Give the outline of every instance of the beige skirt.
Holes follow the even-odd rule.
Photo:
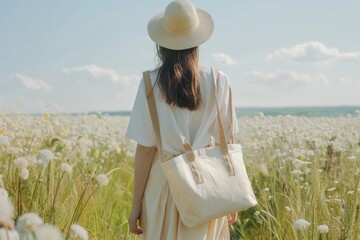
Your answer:
[[[187,227],[182,223],[177,209],[172,199],[168,183],[160,165],[160,160],[157,156],[153,162],[143,198],[141,216],[141,223],[143,232],[142,236],[142,240],[230,240],[229,228],[226,216],[216,219],[195,227]]]

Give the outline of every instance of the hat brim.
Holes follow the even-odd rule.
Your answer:
[[[152,18],[150,20],[147,27],[149,36],[154,42],[160,46],[170,49],[175,50],[182,50],[192,48],[200,45],[209,39],[212,34],[214,29],[214,25],[213,20],[209,13],[201,9],[196,9],[199,21],[199,25],[195,30],[190,33],[186,34],[176,34],[167,30],[163,25],[164,13],[157,14]]]

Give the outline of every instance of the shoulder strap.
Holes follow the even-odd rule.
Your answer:
[[[223,157],[228,170],[229,176],[231,176],[235,175],[234,167],[233,166],[230,155],[229,154],[229,149],[226,140],[224,132],[224,129],[221,121],[221,117],[220,113],[218,100],[217,95],[216,85],[218,74],[218,70],[213,70],[215,69],[211,68],[212,76],[213,74],[214,86],[214,92],[217,110],[217,116],[219,125],[220,135],[220,146]],[[231,99],[231,95],[229,96]],[[232,123],[232,118],[231,121]]]
[[[150,73],[149,71],[145,71],[147,72],[143,72],[143,76],[146,92],[148,106],[151,117],[153,127],[157,143],[157,147],[159,152],[160,158],[162,161],[163,154],[162,143],[161,139],[159,122],[156,105],[153,91],[153,87],[151,82]]]
[[[220,145],[223,145],[227,143],[224,132],[225,133],[221,119],[218,100],[217,95],[217,80],[219,75],[219,71],[216,69],[211,68],[212,73],[214,82],[214,92],[217,109],[217,116],[219,125],[220,135]],[[233,111],[232,98],[232,94],[230,86],[229,87],[229,98],[230,118],[230,142],[234,143],[233,126]]]

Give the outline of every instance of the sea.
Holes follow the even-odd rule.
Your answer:
[[[309,117],[342,117],[360,116],[360,106],[301,106],[299,107],[236,107],[236,113],[237,117],[250,117],[258,115],[271,116],[287,115]],[[130,116],[132,111],[105,111],[103,112],[88,112],[84,114],[98,114],[116,116]],[[74,114],[77,115],[77,113]]]

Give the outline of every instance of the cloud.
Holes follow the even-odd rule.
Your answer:
[[[297,72],[287,70],[287,71],[266,72],[258,71],[251,71],[243,75],[248,79],[253,80],[254,83],[265,83],[271,85],[307,85],[317,83],[324,85],[329,83],[327,77],[321,74],[317,75],[312,75],[300,73],[295,73]]]
[[[217,53],[213,54],[213,56],[215,60],[230,66],[233,66],[239,64],[239,62],[235,60],[231,57],[228,55],[224,53],[218,52],[220,53]]]
[[[34,79],[28,76],[23,75],[18,73],[13,74],[15,75],[10,75],[10,78],[16,78],[20,80],[25,88],[27,89],[36,90],[47,91],[51,91],[52,89],[52,87],[46,83],[41,80]]]
[[[324,44],[320,42],[313,41],[311,42],[300,44],[290,48],[282,48],[267,56],[267,60],[280,59],[300,61],[319,62],[344,61],[360,61],[360,52],[341,52],[335,48],[328,47]]]
[[[96,65],[92,64],[90,65],[86,65],[79,67],[67,68],[63,68],[62,71],[67,74],[69,74],[75,72],[84,72],[88,73],[94,77],[95,78],[99,78],[104,77],[109,79],[114,83],[121,83],[126,85],[130,85],[135,81],[133,80],[138,80],[141,78],[137,75],[119,75],[115,70],[108,68],[102,68]]]

